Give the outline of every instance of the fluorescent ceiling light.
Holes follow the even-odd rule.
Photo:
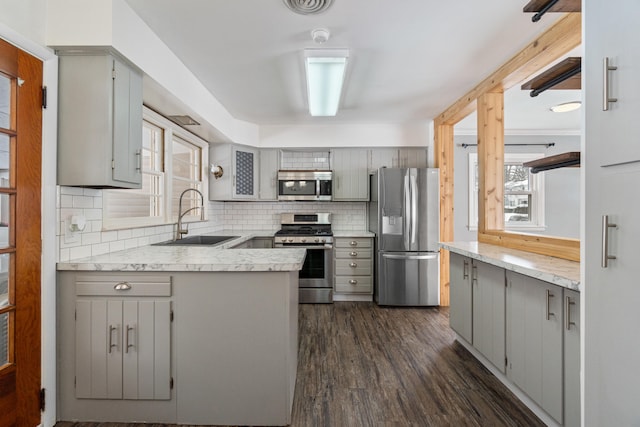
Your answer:
[[[569,102],[556,105],[551,107],[550,109],[552,112],[559,113],[568,112],[576,110],[581,107],[581,101],[571,101],[573,102]]]
[[[309,111],[312,116],[336,116],[340,101],[349,51],[346,49],[305,49],[305,65],[307,81],[307,88],[309,107]]]

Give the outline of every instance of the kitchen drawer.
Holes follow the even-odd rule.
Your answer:
[[[372,260],[368,259],[352,260],[354,259],[336,259],[335,266],[335,276],[345,275],[349,276],[356,275],[364,275],[364,276],[372,274]]]
[[[171,276],[144,276],[138,277],[134,275],[78,275],[76,281],[76,296],[93,296],[138,297],[155,296],[166,297],[171,296]]]
[[[372,248],[372,238],[335,238],[335,247],[340,248]]]
[[[335,249],[335,256],[338,260],[340,258],[347,259],[372,259],[372,249],[368,248],[364,248],[364,249],[356,247],[357,248],[351,248],[347,249],[345,248],[339,249]]]
[[[335,283],[335,291],[341,293],[372,293],[373,288],[372,283],[372,276],[336,276]]]

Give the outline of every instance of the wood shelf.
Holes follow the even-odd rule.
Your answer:
[[[581,12],[581,0],[561,0],[553,6],[547,12]],[[531,13],[535,13],[540,11],[550,0],[532,0],[523,8],[523,12]]]
[[[545,90],[581,90],[581,57],[569,57],[520,86],[522,90],[530,90],[538,92],[533,97]]]
[[[568,167],[580,167],[580,152],[567,152],[523,163],[523,166],[530,167],[532,173],[537,173],[543,171],[559,168]]]

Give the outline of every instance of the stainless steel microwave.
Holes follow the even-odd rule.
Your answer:
[[[332,201],[332,171],[328,170],[280,170],[278,173],[278,200],[289,201]]]

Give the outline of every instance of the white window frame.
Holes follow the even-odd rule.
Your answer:
[[[504,229],[508,231],[542,231],[546,230],[545,219],[545,191],[544,174],[539,173],[530,175],[530,180],[532,200],[532,205],[531,212],[533,221],[519,223],[516,225],[509,224],[505,222]],[[478,228],[478,193],[473,190],[477,187],[476,176],[476,170],[478,162],[478,157],[477,153],[469,153],[468,158],[468,229],[475,232]],[[544,157],[544,153],[504,153],[504,163],[514,163],[519,164]]]
[[[161,115],[145,106],[143,110],[143,120],[163,129],[164,169],[164,178],[162,183],[163,197],[163,214],[159,217],[133,218],[107,218],[105,206],[109,203],[110,194],[108,189],[103,191],[102,227],[103,231],[163,225],[175,224],[177,219],[172,213],[172,191],[173,187],[172,160],[172,142],[175,136],[201,148],[201,161],[200,170],[201,183],[200,187],[205,203],[205,221],[208,220],[207,210],[208,192],[207,166],[208,162],[208,142],[185,130]],[[200,216],[185,215],[183,222],[200,222]]]

